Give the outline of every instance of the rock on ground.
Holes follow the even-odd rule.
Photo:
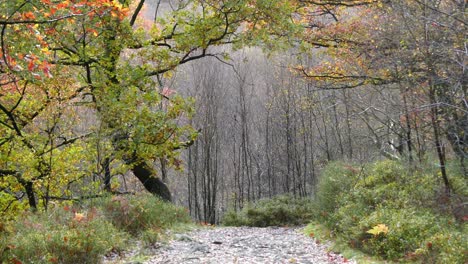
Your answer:
[[[158,263],[164,263],[179,264],[183,263],[192,264],[198,263],[209,264],[221,264],[236,263],[240,264],[273,263],[308,263],[312,264],[327,263],[354,263],[356,262],[347,260],[341,256],[327,251],[326,245],[316,243],[312,238],[305,236],[300,228],[269,227],[265,228],[241,227],[216,227],[198,230],[185,234],[176,235],[174,240],[156,250],[154,255],[145,263],[149,264]]]

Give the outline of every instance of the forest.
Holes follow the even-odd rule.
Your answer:
[[[153,244],[175,222],[187,223],[194,221],[208,225],[277,226],[310,223],[311,236],[343,241],[346,246],[386,260],[426,263],[466,263],[468,259],[467,219],[468,142],[467,1],[461,0],[0,0],[0,263],[96,263],[106,252],[124,249],[126,240],[134,238]],[[91,234],[96,238],[75,244]],[[37,254],[46,257],[36,261]]]

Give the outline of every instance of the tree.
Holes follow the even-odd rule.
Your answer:
[[[378,2],[372,5],[352,9],[353,14],[352,18],[343,17],[342,11],[332,14],[334,27],[315,20],[309,20],[311,25],[310,31],[315,32],[307,40],[310,45],[326,47],[326,60],[314,69],[298,68],[306,77],[327,89],[343,89],[364,86],[386,87],[400,91],[402,113],[396,133],[405,143],[409,158],[412,159],[414,135],[419,142],[420,131],[428,124],[433,128],[431,135],[439,162],[441,175],[447,194],[451,191],[446,169],[446,153],[443,141],[444,136],[450,143],[454,152],[461,161],[461,165],[465,167],[467,131],[466,76],[465,65],[461,62],[467,53],[463,50],[466,27],[464,12],[467,4],[463,1],[429,1],[406,1]],[[430,119],[425,119],[423,115],[428,115]],[[334,23],[340,19],[342,23]]]
[[[161,159],[177,167],[179,163],[177,150],[192,144],[197,134],[190,126],[180,126],[178,119],[190,117],[192,110],[191,100],[180,96],[166,94],[158,81],[163,73],[167,75],[178,66],[200,58],[222,56],[210,48],[214,46],[232,44],[238,47],[265,42],[278,46],[287,41],[286,32],[294,31],[295,27],[289,18],[296,7],[291,1],[180,1],[174,10],[157,18],[148,32],[138,25],[138,19],[146,1],[111,0],[87,1],[16,0],[1,2],[2,11],[0,15],[1,37],[1,49],[2,99],[7,99],[6,95],[13,85],[18,91],[17,104],[2,103],[2,152],[22,144],[35,154],[35,144],[42,144],[33,132],[30,143],[24,134],[28,124],[43,124],[38,112],[54,115],[49,105],[59,101],[65,104],[82,104],[90,111],[94,110],[97,125],[91,128],[84,134],[73,137],[61,135],[62,130],[48,130],[55,133],[45,133],[44,138],[51,138],[50,148],[62,150],[69,146],[81,146],[88,151],[96,141],[101,152],[94,161],[88,161],[74,167],[96,167],[94,174],[104,174],[104,188],[110,190],[110,168],[130,169],[147,190],[167,200],[171,199],[169,190],[152,166],[151,161]],[[50,177],[54,180],[58,178],[42,160],[38,166],[41,176],[25,178],[26,182],[21,184],[28,196],[30,208],[37,207],[35,189],[30,186],[39,183],[39,179]],[[53,91],[47,82],[60,80],[54,76],[55,70],[59,73],[70,73],[70,94],[61,99],[47,95]],[[11,161],[15,156],[1,156],[10,158],[2,162],[2,179],[14,177],[21,180],[31,166],[22,167]],[[43,88],[46,99],[36,103],[42,106],[28,105],[22,95],[35,96],[36,92],[29,89],[30,84]],[[13,192],[10,185],[6,183],[2,193]],[[17,111],[19,105],[26,107],[24,113]],[[29,114],[23,124],[22,116],[25,112]],[[41,195],[47,199],[53,196],[49,193]],[[34,159],[43,160],[45,155],[39,155]],[[50,159],[48,164],[59,164]],[[59,113],[58,116],[70,121]],[[4,137],[3,131],[9,131]]]
[[[2,212],[6,212],[9,208],[23,208],[22,196],[26,196],[30,208],[37,209],[39,197],[46,208],[49,197],[62,195],[68,191],[64,188],[71,182],[78,181],[89,172],[88,167],[79,165],[83,161],[89,160],[89,156],[82,151],[86,143],[79,140],[85,139],[90,135],[73,131],[73,124],[79,117],[73,111],[77,109],[72,102],[77,99],[82,89],[66,68],[52,65],[48,59],[52,53],[39,30],[42,24],[57,23],[76,16],[70,13],[58,15],[48,20],[44,17],[36,17],[35,11],[40,10],[40,6],[32,6],[29,2],[15,3],[8,1],[0,4],[3,11],[0,17],[1,34],[0,65],[0,186],[1,195],[0,204]]]

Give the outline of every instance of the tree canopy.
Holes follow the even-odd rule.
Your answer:
[[[403,100],[430,106],[430,119],[408,112],[399,122],[400,134],[407,137],[408,156],[412,157],[415,148],[411,142],[411,135],[418,121],[430,124],[446,188],[450,189],[444,166],[445,156],[440,137],[446,136],[464,165],[468,131],[466,100],[466,24],[464,16],[465,1],[396,1],[352,0],[348,1],[308,0],[180,0],[167,11],[157,13],[151,18],[143,16],[146,1],[114,0],[1,0],[0,5],[0,142],[0,211],[6,212],[12,209],[46,208],[51,199],[77,199],[103,191],[114,192],[110,175],[131,170],[147,190],[171,201],[171,193],[152,166],[152,161],[161,160],[165,165],[182,168],[178,150],[193,144],[200,132],[186,122],[194,114],[194,102],[163,85],[163,79],[170,78],[174,70],[181,65],[207,56],[224,62],[230,55],[218,47],[228,45],[233,51],[249,46],[260,46],[266,51],[295,49],[302,58],[311,57],[320,58],[320,63],[303,63],[292,68],[298,74],[321,89],[343,89],[376,85],[399,89]]]

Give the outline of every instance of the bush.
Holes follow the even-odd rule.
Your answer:
[[[251,204],[247,206],[241,211],[237,213],[233,211],[230,211],[226,213],[223,219],[223,224],[230,226],[253,226],[260,227],[273,226],[296,225],[304,224],[311,220],[314,210],[311,199],[301,198],[296,198],[289,196],[280,196],[270,199],[261,200],[254,204]]]
[[[440,177],[436,176],[431,168],[414,168],[408,171],[400,162],[385,160],[368,165],[356,176],[351,167],[337,163],[332,163],[325,169],[320,181],[317,200],[317,204],[322,213],[318,220],[325,224],[336,235],[346,240],[353,247],[359,248],[364,251],[387,259],[398,260],[404,259],[408,260],[415,259],[428,263],[467,263],[466,238],[461,239],[465,229],[464,223],[458,223],[454,216],[438,205],[438,193],[441,187]],[[458,190],[464,185],[461,180],[462,176],[453,173],[451,181],[456,188],[455,193],[462,197],[462,192]],[[388,229],[375,235],[367,232],[378,227]]]
[[[368,234],[363,244],[363,249],[368,252],[381,256],[387,259],[397,259],[402,258],[420,248],[423,241],[440,230],[438,226],[443,222],[435,214],[429,211],[419,210],[409,208],[405,209],[395,209],[379,208],[368,216],[362,219],[359,224],[362,230],[369,230],[373,227],[382,224],[388,226],[388,234],[372,235]]]
[[[337,207],[337,203],[341,195],[346,193],[351,190],[357,177],[359,170],[351,166],[338,162],[332,162],[325,167],[320,176],[317,188],[316,203],[321,215],[325,217],[329,214],[333,212]]]
[[[226,212],[223,217],[222,224],[226,226],[249,226],[249,223],[247,217],[245,216],[245,212],[237,212],[234,210],[230,210]]]
[[[186,209],[176,206],[173,204],[165,202],[153,195],[147,194],[142,195],[130,196],[119,196],[109,199],[105,199],[100,202],[106,218],[118,228],[135,236],[139,235],[143,233],[150,234],[154,233],[156,237],[161,230],[169,228],[178,223],[188,223],[192,221]],[[148,230],[153,230],[149,232],[145,232]]]
[[[465,224],[463,231],[447,230],[441,230],[445,232],[439,232],[435,234],[426,240],[421,247],[415,253],[421,256],[423,263],[468,263],[468,246],[467,229]]]
[[[112,224],[107,221],[103,221],[96,209],[93,209],[79,213],[65,208],[68,210],[58,209],[49,214],[44,213],[30,214],[13,224],[7,235],[7,244],[4,240],[3,253],[0,260],[5,262],[20,263],[97,263],[101,262],[103,255],[112,250],[119,250],[123,249],[127,236],[115,228]]]
[[[128,197],[121,196],[90,200],[80,207],[76,205],[72,208],[68,206],[52,209],[46,213],[29,213],[19,221],[12,221],[0,225],[0,263],[61,263],[65,264],[72,263],[100,263],[107,252],[123,250],[126,246],[125,241],[130,238],[130,234],[141,239],[147,244],[152,244],[160,239],[163,230],[172,227],[176,224],[190,222],[190,217],[184,209],[163,201],[151,195],[140,195]]]
[[[360,248],[362,245],[362,241],[363,239],[362,234],[366,232],[360,225],[360,221],[372,212],[372,211],[369,207],[362,203],[354,202],[350,202],[350,200],[345,199],[348,203],[343,203],[339,208],[324,221],[325,226],[330,229],[339,234],[343,238],[354,248]]]

